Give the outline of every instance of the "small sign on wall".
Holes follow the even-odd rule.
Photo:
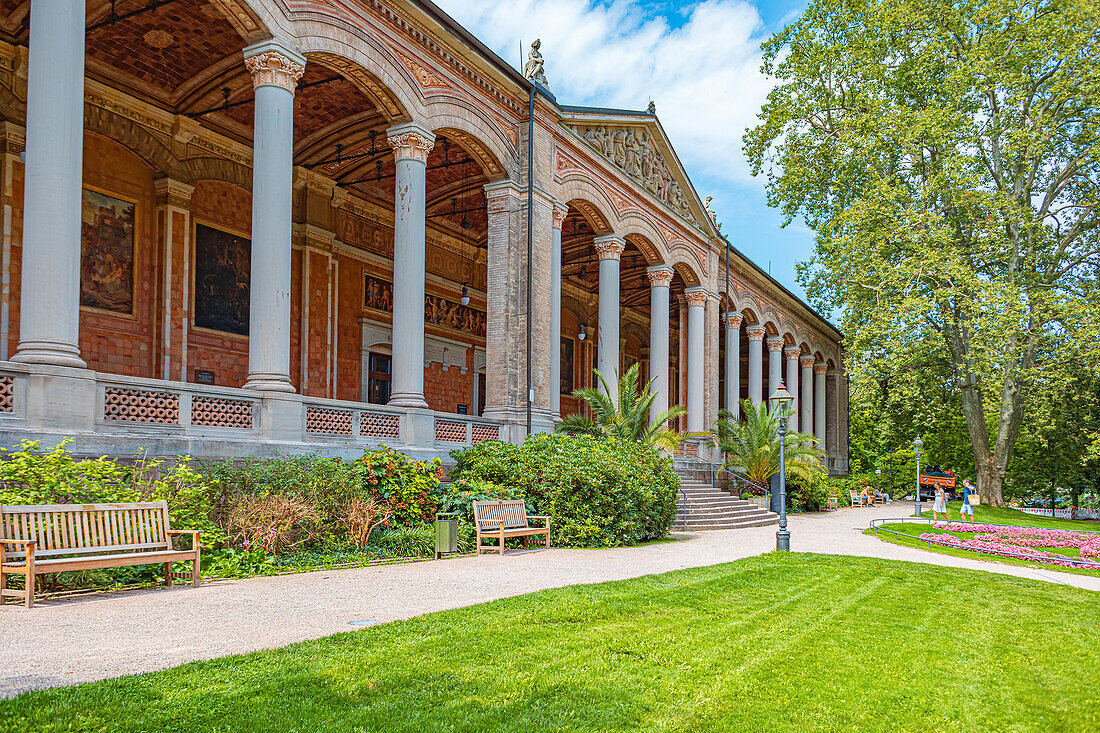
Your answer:
[[[457,407],[457,414],[464,415],[468,415],[468,405],[464,404],[458,404]]]
[[[194,379],[196,384],[215,385],[215,374],[213,370],[197,369],[195,371]]]

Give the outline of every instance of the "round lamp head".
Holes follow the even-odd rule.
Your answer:
[[[470,299],[468,290],[468,286],[464,282],[461,296],[460,303],[464,306],[469,305]]]
[[[919,436],[913,441],[913,447],[918,453],[924,444]]]
[[[586,334],[584,329],[582,325],[577,335],[578,342],[579,341],[584,341],[586,337]]]

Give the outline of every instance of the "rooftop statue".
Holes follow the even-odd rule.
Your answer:
[[[541,46],[541,39],[536,39],[532,44],[528,55],[528,59],[523,72],[525,77],[534,81],[549,89],[548,82],[544,72],[544,60],[539,50]]]

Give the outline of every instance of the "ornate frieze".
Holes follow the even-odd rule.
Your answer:
[[[484,312],[438,296],[425,295],[424,304],[424,323],[466,333],[483,338],[486,334],[486,316]],[[388,313],[393,311],[393,300],[392,283],[365,274],[364,279],[364,308]]]
[[[684,219],[699,225],[688,205],[688,198],[680,184],[674,178],[670,168],[648,132],[634,128],[620,127],[571,125],[570,129],[587,143],[592,149],[601,154]]]

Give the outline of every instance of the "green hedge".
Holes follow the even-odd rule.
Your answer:
[[[529,512],[552,516],[551,541],[557,545],[600,547],[628,545],[665,536],[675,516],[679,478],[673,471],[671,460],[642,445],[586,436],[570,436],[562,434],[540,434],[529,437],[522,446],[490,441],[450,453],[457,463],[451,477],[469,482],[479,481],[502,486],[527,498]]]

